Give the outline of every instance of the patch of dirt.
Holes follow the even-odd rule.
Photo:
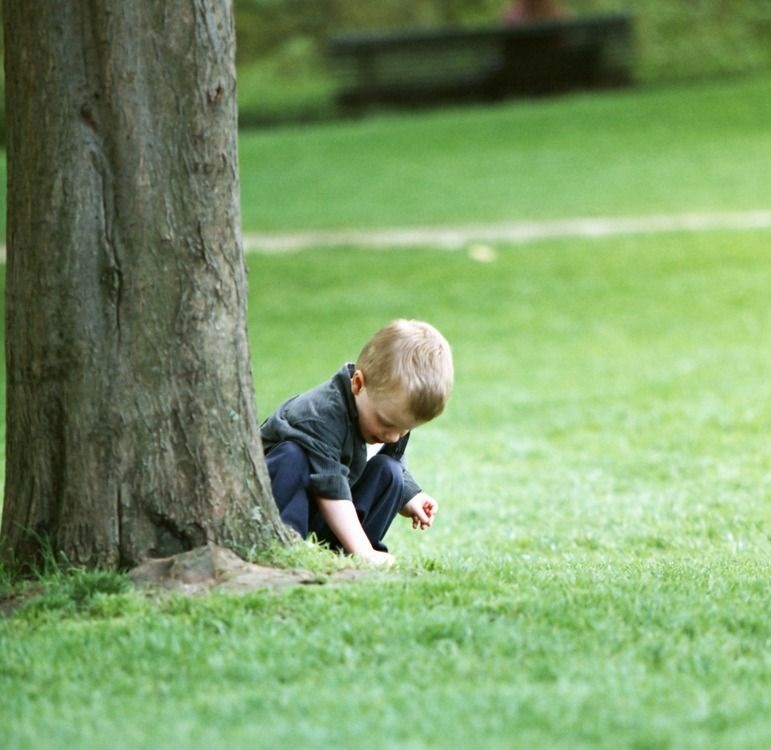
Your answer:
[[[382,249],[419,246],[437,247],[452,250],[461,250],[474,243],[499,242],[510,244],[524,244],[551,238],[574,237],[600,237],[633,234],[665,232],[698,232],[716,230],[749,230],[771,228],[771,210],[749,210],[743,211],[630,216],[551,219],[483,224],[470,226],[459,225],[376,228],[369,229],[313,230],[295,232],[249,233],[243,235],[244,252],[283,253],[325,246],[352,246]],[[6,246],[0,244],[0,263],[6,262]],[[475,260],[480,260],[471,249],[469,255]]]
[[[370,574],[367,570],[348,569],[326,576],[320,576],[307,571],[276,568],[254,564],[243,560],[230,550],[213,544],[209,544],[190,551],[166,558],[148,560],[130,571],[129,577],[135,585],[182,593],[195,596],[217,591],[244,594],[263,588],[281,589],[297,585],[319,585],[327,583],[358,580]]]
[[[42,590],[42,586],[34,586],[21,592],[0,597],[0,617],[10,617],[23,605],[29,600],[41,594]]]
[[[270,253],[295,252],[308,248],[327,246],[355,246],[381,249],[420,246],[440,247],[449,250],[460,250],[479,242],[496,242],[523,244],[552,238],[573,237],[596,237],[665,232],[696,232],[716,230],[750,230],[771,227],[771,211],[767,210],[696,213],[632,216],[575,218],[507,222],[468,226],[396,227],[377,229],[310,230],[299,232],[249,233],[243,236],[245,251]]]

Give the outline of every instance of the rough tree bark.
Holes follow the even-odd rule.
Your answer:
[[[5,0],[8,190],[7,285],[7,476],[1,537],[3,557],[21,564],[33,561],[43,538],[73,563],[128,567],[149,556],[169,555],[211,541],[232,546],[249,546],[287,537],[272,500],[259,440],[245,322],[246,283],[240,228],[232,0]]]

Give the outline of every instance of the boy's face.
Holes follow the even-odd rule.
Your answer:
[[[358,413],[359,429],[365,441],[370,444],[385,443],[395,443],[408,432],[420,425],[413,417],[407,405],[406,395],[399,392],[388,394],[371,394],[366,387],[363,374],[360,370],[356,370],[352,378],[351,385]]]

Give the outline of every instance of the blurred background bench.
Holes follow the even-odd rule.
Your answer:
[[[624,86],[632,83],[633,49],[633,20],[627,14],[610,14],[468,29],[450,28],[336,36],[330,42],[328,50],[338,83],[337,104],[345,110],[360,110],[378,106],[414,107],[448,103],[498,100],[513,97],[550,95],[577,89],[594,89]]]

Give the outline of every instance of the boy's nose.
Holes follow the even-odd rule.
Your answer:
[[[395,443],[399,440],[401,436],[399,432],[392,432],[394,431],[383,434],[383,442],[389,444]]]

